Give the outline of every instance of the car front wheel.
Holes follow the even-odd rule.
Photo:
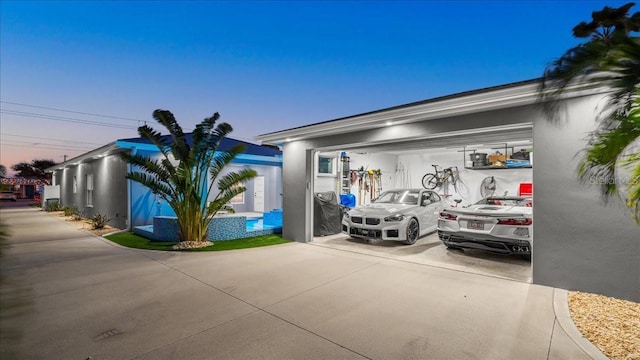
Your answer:
[[[417,240],[419,236],[419,225],[416,219],[412,218],[409,222],[407,226],[406,235],[406,240],[403,242],[408,245],[414,244]]]

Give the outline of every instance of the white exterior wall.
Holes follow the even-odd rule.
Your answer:
[[[596,183],[602,179],[592,179],[583,185],[577,178],[578,154],[586,147],[586,135],[596,127],[595,115],[602,106],[602,96],[594,96],[571,99],[569,115],[558,124],[543,120],[535,122],[534,131],[535,161],[534,182],[534,221],[535,233],[533,259],[533,282],[567,289],[599,293],[636,302],[640,301],[640,227],[634,221],[622,202],[614,198],[608,205],[604,204],[596,186],[588,182]]]

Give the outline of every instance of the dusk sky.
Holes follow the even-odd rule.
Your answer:
[[[186,131],[215,112],[234,127],[231,137],[250,141],[258,135],[454,93],[541,77],[545,66],[580,41],[572,37],[571,30],[578,22],[591,20],[591,12],[607,6],[618,7],[627,1],[235,1],[25,1],[1,0],[0,11],[0,163],[8,168],[17,163],[41,158],[61,162],[121,138],[138,137],[136,128],[145,121],[160,130],[164,130],[150,117],[155,108],[171,110]]]

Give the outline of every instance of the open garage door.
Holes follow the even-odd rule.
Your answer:
[[[316,151],[313,181],[313,194],[334,192],[338,201],[345,208],[361,205],[366,206],[385,191],[395,189],[423,189],[422,179],[426,174],[435,172],[434,165],[441,169],[451,168],[456,169],[457,182],[455,187],[438,187],[433,189],[445,207],[464,206],[477,202],[488,195],[483,189],[483,181],[492,178],[492,195],[519,195],[523,184],[531,184],[533,176],[533,138],[531,125],[518,125],[517,127],[485,128],[437,135],[432,137],[391,142],[360,144],[347,144],[338,148],[324,148]],[[312,244],[411,262],[507,278],[525,282],[531,282],[531,262],[520,256],[502,255],[479,250],[449,250],[440,240],[436,231],[423,236],[413,245],[406,245],[400,242],[377,239],[366,240],[353,238],[340,232],[314,237]],[[515,157],[528,159],[526,166],[509,166],[506,161]]]

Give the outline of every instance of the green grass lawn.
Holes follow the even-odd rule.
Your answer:
[[[217,251],[241,249],[266,246],[287,243],[292,241],[284,239],[279,234],[271,234],[253,237],[222,241],[217,241],[214,245],[202,248],[195,249],[175,250],[171,249],[175,242],[163,242],[153,241],[135,234],[125,232],[106,236],[107,239],[120,245],[132,248],[156,250],[169,251],[189,251],[193,252],[202,251]]]

